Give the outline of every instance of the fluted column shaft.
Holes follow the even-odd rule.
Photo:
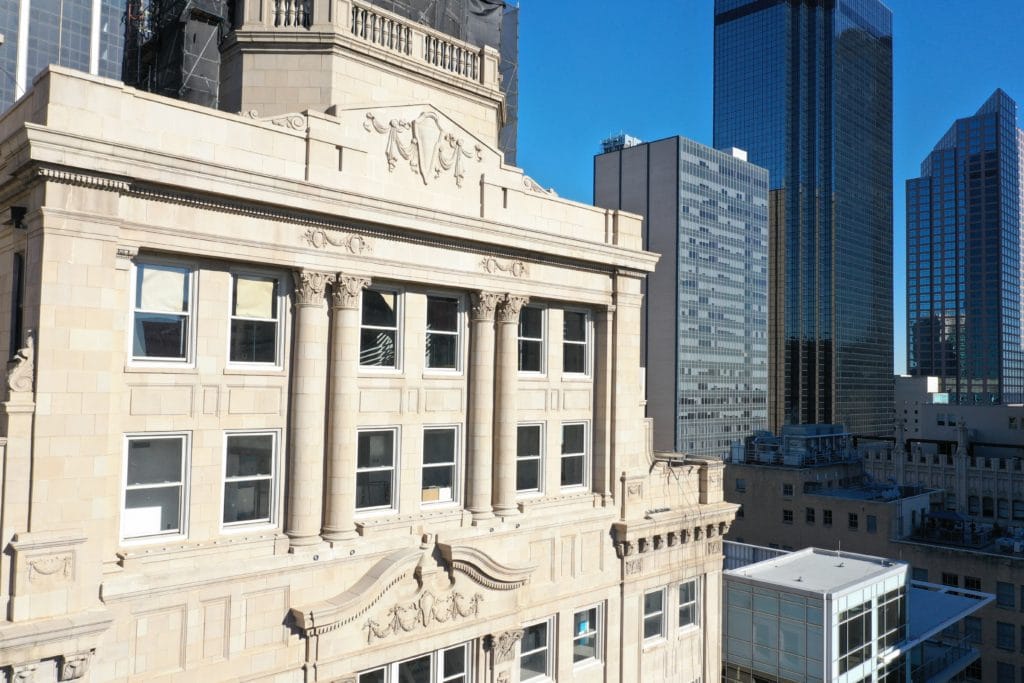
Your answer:
[[[492,462],[493,456],[495,335],[494,322],[495,309],[501,296],[497,293],[479,292],[473,294],[471,317],[469,387],[467,494],[468,507],[474,521],[490,519],[494,517],[492,510]]]
[[[518,336],[518,325],[521,308],[529,300],[523,296],[506,295],[497,306],[497,328],[494,459],[494,514],[501,516],[511,516],[519,513],[516,502],[517,442]]]
[[[326,514],[324,522],[323,535],[326,540],[336,541],[354,538],[356,534],[354,519],[356,500],[357,439],[356,418],[358,411],[358,380],[360,313],[361,291],[370,284],[369,278],[343,275],[339,273],[333,285],[331,299],[333,312],[331,353],[329,439],[327,462]]]
[[[332,274],[315,271],[295,272],[295,353],[292,371],[292,386],[290,404],[292,420],[288,465],[286,534],[290,537],[292,547],[312,545],[320,541],[323,501],[324,440],[328,318],[324,302],[325,288],[335,279]]]

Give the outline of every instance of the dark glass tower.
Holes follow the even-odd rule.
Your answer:
[[[921,165],[921,177],[907,181],[907,253],[908,367],[911,374],[936,376],[951,402],[977,404],[1024,403],[1024,353],[1021,346],[1022,255],[1020,163],[1024,134],[1016,125],[1016,102],[998,89],[973,116],[957,120]]]
[[[715,36],[714,146],[720,149],[736,146],[748,150],[750,162],[769,169],[769,425],[776,431],[783,424],[843,422],[854,434],[883,434],[891,431],[893,403],[892,259],[892,15],[879,0],[715,0]]]

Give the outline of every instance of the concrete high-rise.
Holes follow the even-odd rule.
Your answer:
[[[911,374],[937,377],[950,402],[965,404],[1024,403],[1024,350],[1021,345],[1022,257],[1020,160],[1024,146],[1024,133],[1016,125],[1017,102],[998,89],[973,116],[956,120],[921,165],[921,177],[907,180],[907,333],[908,369]]]
[[[123,40],[123,18],[126,4],[124,0],[7,0],[0,4],[0,32],[4,37],[4,43],[0,48],[0,111],[5,110],[28,90],[35,76],[51,63],[110,78],[120,78]]]
[[[646,279],[641,357],[646,368],[647,416],[654,418],[654,448],[719,457],[734,443],[765,425],[767,384],[767,170],[749,163],[742,151],[722,152],[679,136],[645,144],[625,136],[605,141],[605,152],[595,158],[594,201],[600,207],[626,210],[643,215],[644,248],[662,255],[655,272]]]
[[[715,0],[715,36],[714,146],[719,149],[738,147],[748,150],[751,162],[769,169],[769,424],[774,431],[784,424],[842,422],[853,433],[872,434],[892,431],[892,14],[879,0],[848,0],[797,2],[762,0]]]

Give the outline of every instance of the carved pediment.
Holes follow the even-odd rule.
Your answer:
[[[537,568],[536,564],[512,566],[503,564],[482,551],[471,546],[439,543],[438,547],[443,558],[453,572],[458,571],[480,585],[493,590],[504,591],[513,590],[521,587],[527,583],[531,574]]]
[[[290,609],[296,626],[308,635],[328,632],[349,624],[364,616],[404,579],[412,578],[422,556],[422,549],[404,549],[394,551],[381,558],[369,571],[347,590],[329,599],[310,605]]]

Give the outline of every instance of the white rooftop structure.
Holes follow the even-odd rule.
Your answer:
[[[812,548],[805,549],[730,571],[732,575],[745,577],[790,590],[806,591],[826,595],[838,594],[868,582],[872,583],[908,571],[905,563],[853,553]]]

